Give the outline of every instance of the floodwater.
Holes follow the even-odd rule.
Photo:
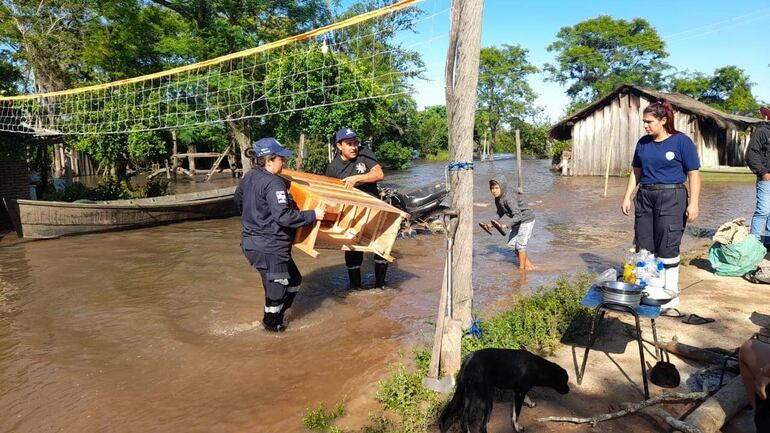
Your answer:
[[[289,331],[279,335],[265,333],[258,325],[264,301],[257,272],[250,268],[239,249],[240,223],[237,218],[186,223],[124,232],[90,235],[0,247],[0,432],[67,432],[302,432],[301,414],[323,402],[330,407],[347,395],[349,411],[364,425],[377,381],[387,374],[389,364],[411,356],[410,347],[431,342],[446,241],[439,235],[399,239],[393,249],[397,260],[389,273],[390,290],[348,293],[344,289],[347,282],[342,252],[325,251],[315,260],[295,250],[294,256],[305,279],[294,308],[288,313]],[[562,275],[620,264],[632,240],[632,217],[623,217],[618,210],[626,179],[610,179],[609,198],[602,198],[603,178],[561,178],[549,172],[547,161],[524,161],[524,187],[529,201],[535,203],[536,223],[529,254],[539,270],[523,274],[516,269],[515,257],[500,235],[489,236],[474,225],[473,280],[476,312],[483,315],[510,305],[518,292],[527,292]],[[751,181],[704,182],[699,227],[714,228],[730,218],[751,216],[755,188]],[[515,159],[476,163],[474,209],[477,221],[490,220],[494,213],[486,181],[494,174],[505,173],[513,180]],[[443,164],[422,164],[405,172],[388,174],[387,182],[419,187],[444,178]],[[363,265],[369,281],[373,280],[371,257]],[[213,186],[225,186],[231,180],[223,179]]]

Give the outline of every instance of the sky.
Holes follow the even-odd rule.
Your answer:
[[[485,0],[482,33],[482,47],[518,44],[529,51],[529,61],[539,67],[554,60],[554,53],[545,49],[553,42],[559,29],[603,14],[628,20],[638,17],[646,19],[657,31],[666,44],[669,55],[665,61],[679,71],[701,72],[709,76],[720,66],[734,65],[742,69],[756,85],[751,89],[758,100],[770,102],[770,3],[766,0],[667,0],[625,1],[595,0],[581,1],[543,0],[537,1]],[[427,17],[418,26],[419,34],[414,36],[414,49],[421,53],[426,65],[429,82],[417,83],[414,96],[420,108],[444,103],[444,69],[447,49],[448,11],[449,0],[423,0],[422,5]],[[536,104],[544,108],[544,113],[553,121],[560,120],[569,101],[564,86],[546,81],[546,74],[539,73],[530,77],[529,82],[538,95]]]

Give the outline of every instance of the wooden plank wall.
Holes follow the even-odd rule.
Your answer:
[[[746,131],[739,131],[735,129],[730,129],[725,132],[726,136],[727,149],[726,154],[726,161],[723,161],[724,164],[732,166],[746,166],[745,154],[753,129],[753,127]]]
[[[609,145],[614,145],[610,171],[610,175],[618,175],[630,169],[632,159],[637,141],[645,134],[642,119],[644,109],[650,104],[650,100],[633,94],[621,94],[604,107],[594,111],[592,115],[576,122],[572,130],[572,175],[605,175]],[[702,127],[697,117],[683,112],[675,112],[675,128],[689,136],[695,144],[703,167],[716,167],[720,164],[717,142],[717,134],[727,134],[728,160],[720,163],[734,165],[743,165],[743,156],[748,140],[747,135],[733,130],[722,131]],[[609,139],[615,127],[615,143],[611,144]]]

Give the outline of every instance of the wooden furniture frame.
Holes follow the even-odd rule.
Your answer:
[[[319,255],[317,249],[332,249],[375,253],[392,262],[395,258],[390,254],[403,220],[410,218],[408,214],[356,188],[348,189],[342,180],[334,178],[284,169],[280,175],[290,182],[290,193],[300,210],[312,210],[322,204],[326,209],[325,217],[314,225],[298,229],[295,236],[294,246],[314,258]]]

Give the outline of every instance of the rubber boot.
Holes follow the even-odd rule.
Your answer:
[[[281,312],[281,313],[285,313],[292,305],[294,300],[295,299],[298,292],[298,288],[294,288],[290,287],[288,290],[286,295],[283,301],[283,306]]]
[[[283,304],[281,300],[276,301],[266,298],[265,309],[262,322],[265,330],[271,332],[282,332],[287,328],[283,323],[284,314],[283,311]]]
[[[349,280],[351,285],[349,286],[351,290],[361,290],[362,286],[361,283],[361,272],[359,267],[354,269],[348,269]]]
[[[674,266],[676,267],[666,268],[664,277],[665,281],[665,289],[671,292],[677,296],[671,300],[671,301],[661,306],[661,312],[669,309],[678,308],[680,303],[679,296],[679,288],[678,284],[679,276],[679,266]]]
[[[386,276],[388,267],[388,263],[383,263],[375,262],[374,273],[375,271],[375,287],[381,289],[386,287]]]

